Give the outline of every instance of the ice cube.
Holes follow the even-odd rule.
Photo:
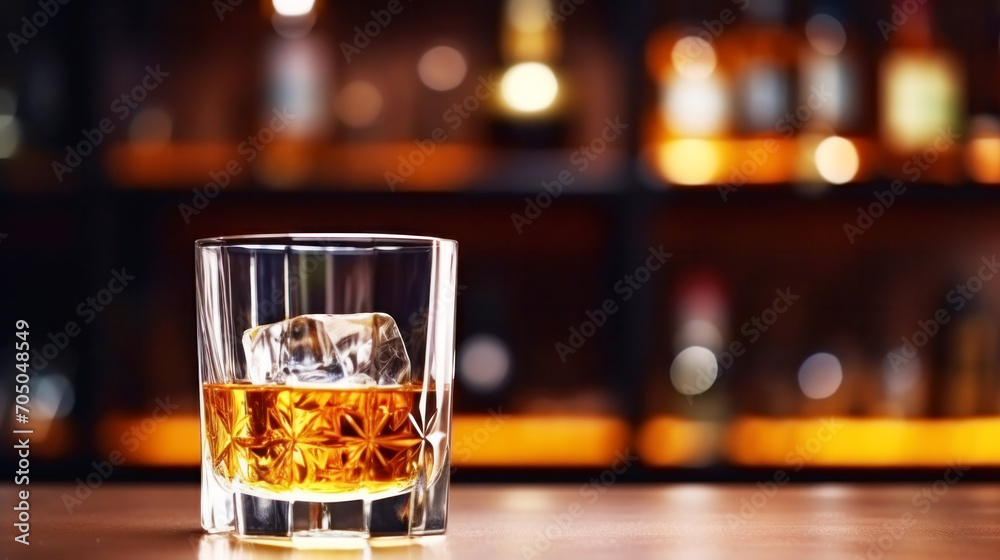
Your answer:
[[[244,332],[242,342],[248,361],[248,374],[252,383],[315,382],[341,382],[356,385],[375,385],[401,384],[409,381],[411,369],[409,359],[397,325],[390,315],[383,313],[361,313],[357,314],[321,314],[303,315],[250,329]]]

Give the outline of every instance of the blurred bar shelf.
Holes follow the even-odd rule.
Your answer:
[[[190,467],[199,465],[201,460],[200,441],[200,420],[198,415],[186,414],[176,414],[161,421],[148,416],[112,415],[99,422],[97,433],[100,456],[106,457],[115,452],[122,454],[126,466],[179,467]]]
[[[202,185],[227,174],[232,182],[225,186],[242,188],[252,183],[260,183],[272,190],[312,189],[371,192],[386,191],[443,192],[477,190],[492,192],[542,192],[542,182],[551,182],[568,172],[572,182],[566,185],[565,192],[603,192],[621,190],[625,184],[623,164],[628,158],[624,150],[609,150],[594,161],[588,161],[584,172],[579,171],[580,159],[575,150],[528,150],[498,149],[483,145],[451,143],[436,145],[432,154],[424,155],[414,142],[318,144],[275,142],[256,154],[248,165],[246,154],[240,152],[236,143],[219,141],[157,143],[118,143],[109,147],[105,160],[108,176],[113,184],[124,189],[147,190],[189,190],[192,185]],[[393,173],[404,179],[390,186],[387,173]],[[403,161],[412,154],[416,166]],[[231,174],[227,168],[240,170]]]
[[[963,161],[972,157],[974,147],[958,144],[943,152],[934,152],[932,160],[920,160],[918,156],[903,157],[892,153],[874,139],[856,136],[823,137],[722,139],[679,138],[650,143],[642,159],[648,169],[647,182],[651,188],[692,188],[728,185],[738,189],[748,186],[759,188],[788,188],[803,184],[814,184],[833,189],[850,187],[874,180],[902,180],[907,184],[934,184],[953,186],[965,182],[986,188],[996,187],[1000,182],[995,162],[988,162],[988,168],[966,179]],[[856,150],[856,161],[842,161],[845,155],[834,153],[823,156],[824,160],[821,165],[817,154],[819,143],[830,138],[845,140]],[[849,179],[833,184],[817,169],[821,166],[826,170],[855,168]]]
[[[401,158],[417,150],[412,142],[321,145],[273,143],[248,165],[232,142],[206,141],[160,143],[118,143],[109,147],[105,160],[110,181],[125,190],[189,190],[192,185],[202,185],[223,174],[231,175],[228,187],[242,188],[259,183],[272,190],[328,190],[370,192],[438,192],[477,191],[523,193],[541,192],[543,182],[556,181],[560,174],[568,171],[573,182],[564,188],[567,193],[614,192],[626,189],[629,156],[625,150],[608,151],[581,172],[576,150],[506,150],[471,144],[441,144],[401,182],[389,187],[386,172],[398,173]],[[654,144],[640,160],[649,169],[645,181],[650,188],[714,188],[718,185],[772,189],[794,188],[798,184],[825,184],[824,179],[803,163],[805,150],[816,148],[798,139],[755,138],[751,139],[673,139]],[[856,147],[858,155],[857,172],[843,184],[826,184],[825,188],[842,189],[880,180],[951,187],[961,184],[993,189],[1000,183],[962,179],[961,163],[968,149],[960,145],[945,153],[915,181],[910,180],[917,166],[885,152],[877,142],[863,137],[843,137]],[[239,166],[239,173],[225,173],[232,160]]]
[[[657,416],[646,421],[633,435],[642,463],[650,467],[681,468],[697,467],[717,461],[720,448],[726,461],[735,467],[840,468],[914,468],[943,467],[953,462],[971,466],[1000,466],[1000,417],[934,419],[851,418],[841,417],[776,419],[760,417],[743,417],[728,423],[689,420],[673,416]],[[460,467],[605,468],[634,443],[631,428],[624,419],[605,415],[523,415],[455,415],[452,428],[453,466]],[[199,464],[199,418],[195,415],[177,415],[153,426],[149,417],[111,416],[99,425],[99,447],[102,457],[118,450],[123,455],[126,465],[134,467],[191,467]],[[68,445],[66,425],[50,431],[57,453]]]
[[[453,465],[460,467],[586,467],[605,468],[616,460],[616,453],[626,453],[629,441],[629,426],[624,420],[610,416],[590,415],[557,416],[553,415],[517,415],[507,418],[491,432],[490,427],[498,421],[488,415],[466,416],[454,417],[452,433]]]
[[[671,416],[657,416],[646,421],[639,429],[636,442],[640,457],[645,465],[657,467],[687,467],[707,464],[716,459],[717,452],[724,433],[723,424],[717,422],[697,421]]]
[[[758,417],[743,417],[729,424],[688,420],[671,416],[659,416],[646,421],[638,432],[638,449],[644,464],[655,467],[696,467],[718,459],[714,454],[721,447],[729,464],[746,467],[789,467],[868,468],[872,467],[905,468],[941,467],[955,461],[972,466],[1000,466],[1000,417],[940,419],[847,418],[843,417],[778,419]]]
[[[452,464],[457,467],[606,467],[616,459],[616,453],[625,453],[629,446],[630,430],[626,421],[615,417],[599,415],[503,415],[454,415],[452,422]],[[115,451],[122,453],[126,465],[134,467],[194,467],[200,463],[200,432],[198,415],[176,415],[157,423],[147,417],[117,415],[106,418],[98,427],[99,454],[104,457]]]
[[[1000,466],[1000,417],[955,418],[951,419],[831,418],[810,418],[776,419],[757,417],[746,417],[734,421],[728,428],[724,446],[729,460],[734,464],[759,467],[943,467],[953,463],[972,466]]]

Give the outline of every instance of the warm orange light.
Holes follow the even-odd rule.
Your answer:
[[[547,15],[552,8],[548,0],[508,0],[505,12],[506,20],[510,27],[519,32],[526,33],[532,33],[542,31],[551,26]]]
[[[1000,417],[939,420],[874,419],[842,418],[775,419],[750,417],[737,420],[728,429],[725,448],[729,461],[746,466],[793,467],[798,465],[824,467],[935,467],[958,461],[968,465],[1000,465]]]
[[[387,188],[386,172],[390,172],[405,180],[401,183],[394,179],[392,189],[402,191],[442,191],[453,190],[467,184],[490,164],[487,157],[487,151],[471,145],[449,142],[438,144],[432,154],[426,155],[411,141],[387,144],[344,144],[332,145],[318,151],[319,161],[316,166],[320,177],[328,182],[370,186],[374,190]],[[424,142],[433,142],[430,137]]]
[[[101,422],[98,429],[100,454],[105,457],[114,452],[120,453],[127,465],[178,467],[183,466],[197,466],[200,462],[200,418],[193,414],[184,415],[176,413],[159,421],[150,416],[135,417],[117,416],[110,417]]]
[[[705,79],[713,73],[716,67],[717,59],[714,48],[703,38],[692,36],[682,37],[671,50],[671,58],[673,67],[676,72],[685,78],[695,80]]]
[[[367,81],[359,80],[345,85],[336,96],[335,108],[338,118],[347,125],[354,128],[364,128],[375,122],[383,109],[383,97],[376,86]]]
[[[204,142],[158,144],[142,143],[119,143],[110,145],[107,156],[108,173],[116,184],[131,188],[143,188],[169,186],[180,184],[203,185],[210,173],[217,173],[225,169],[228,162],[238,156],[232,143],[206,141]],[[233,183],[240,183],[246,178],[241,175],[233,178]]]
[[[677,39],[676,35],[662,30],[658,31],[654,31],[648,38],[646,42],[646,53],[645,60],[647,70],[656,82],[662,82],[668,78],[673,71],[673,50]]]
[[[1000,137],[982,137],[971,140],[968,146],[968,154],[969,172],[973,179],[981,183],[1000,183]]]
[[[277,169],[285,174],[294,173],[300,179],[315,179],[321,184],[350,184],[358,188],[387,189],[386,171],[394,173],[405,181],[393,185],[396,190],[424,191],[429,190],[451,190],[468,183],[489,166],[486,150],[476,146],[452,142],[437,144],[433,153],[428,155],[412,141],[393,143],[355,143],[320,145],[278,142],[269,145],[253,163],[245,165],[232,143],[220,142],[203,142],[156,144],[119,143],[110,146],[107,159],[109,173],[115,183],[124,188],[170,188],[188,184],[203,185],[210,174],[224,172],[230,159],[241,163],[241,172],[232,176],[228,190],[238,189],[261,165],[269,175]],[[423,144],[433,143],[433,139],[425,138]]]
[[[706,463],[713,459],[720,440],[721,428],[719,424],[707,422],[699,422],[675,417],[664,416],[653,418],[643,424],[638,433],[637,442],[640,457],[644,463],[653,466],[671,467],[682,466],[694,466]]]
[[[593,415],[573,415],[559,416],[537,415],[520,416],[458,415],[452,421],[452,461],[455,466],[527,466],[606,467],[616,460],[616,452],[625,453],[628,448],[630,433],[628,423],[616,417]],[[100,452],[104,457],[115,451],[122,454],[126,464],[136,466],[197,466],[200,462],[200,425],[198,416],[174,414],[160,422],[144,417],[113,416],[103,421],[98,430]]]
[[[558,56],[561,41],[556,28],[551,25],[547,15],[553,10],[549,0],[510,0],[507,4],[505,23],[501,36],[501,49],[508,60],[523,61],[550,61]]]
[[[748,184],[772,184],[790,180],[795,176],[799,147],[794,140],[771,139],[728,140],[687,138],[662,142],[655,145],[648,155],[655,170],[664,178],[672,183],[682,185],[705,185],[718,184],[738,189]]]
[[[966,158],[970,176],[976,181],[982,183],[1000,183],[1000,118],[984,115],[980,115],[972,118],[969,126],[971,139],[967,145]]]
[[[622,419],[605,416],[548,416],[542,415],[518,416],[500,419],[492,416],[455,416],[452,427],[452,461],[455,466],[552,466],[575,467],[606,467],[616,460],[616,452],[625,453],[628,447],[629,427]]]
[[[713,141],[693,139],[685,139],[666,142],[659,147],[657,154],[657,164],[660,171],[670,182],[683,185],[698,185],[711,183],[719,174],[721,161],[720,148]]]

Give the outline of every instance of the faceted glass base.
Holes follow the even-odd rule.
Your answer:
[[[218,481],[212,472],[202,472],[202,527],[212,533],[232,532],[239,536],[256,537],[306,537],[331,538],[354,537],[408,537],[443,534],[446,528],[449,479],[447,461],[438,477],[429,485],[423,476],[419,477],[416,484],[411,490],[394,496],[371,500],[363,499],[333,502],[287,501],[253,495],[227,487]]]
[[[251,558],[271,558],[285,560],[315,560],[320,559],[357,560],[387,559],[404,560],[441,560],[449,557],[445,536],[433,536],[363,539],[340,539],[282,538],[234,537],[230,535],[207,534],[191,540],[192,547],[196,550],[198,560],[247,560]]]

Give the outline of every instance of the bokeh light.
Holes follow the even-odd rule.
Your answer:
[[[336,112],[339,119],[348,126],[355,128],[362,128],[371,125],[378,117],[381,112],[383,105],[382,95],[376,86],[366,81],[356,81],[348,84],[338,93],[336,100]]]
[[[689,36],[681,39],[675,44],[671,52],[671,57],[674,68],[682,76],[689,79],[698,80],[707,78],[714,72],[717,62],[715,50],[710,43],[699,37]]]
[[[714,384],[718,375],[718,364],[715,356],[711,350],[698,346],[691,346],[678,353],[670,367],[670,375],[671,383],[678,392],[685,395],[697,395],[705,392]]]
[[[312,10],[316,0],[273,0],[273,5],[276,12],[283,16],[290,17],[303,16],[309,14]]]
[[[479,334],[468,338],[460,348],[458,360],[458,375],[465,388],[480,393],[491,393],[503,385],[509,377],[511,369],[511,354],[505,343],[497,337],[489,334]]]
[[[158,108],[147,108],[139,111],[129,126],[128,134],[130,141],[148,143],[166,143],[171,139],[173,126],[172,117],[165,111]]]
[[[464,80],[467,72],[467,64],[464,57],[457,49],[447,46],[437,46],[428,50],[421,56],[417,68],[418,75],[422,83],[429,88],[438,91],[447,91],[455,88]]]
[[[57,419],[66,417],[72,410],[75,404],[75,391],[70,381],[62,374],[55,373],[37,377],[34,382],[35,386],[33,391],[34,395],[33,400],[41,417],[45,419]]]
[[[728,102],[723,84],[714,77],[703,80],[677,80],[670,83],[663,91],[661,102],[661,110],[669,127],[680,136],[707,136],[722,132],[726,122]]]
[[[858,151],[853,142],[845,138],[837,136],[825,138],[815,149],[815,162],[817,171],[824,180],[834,184],[842,184],[851,181],[857,174],[860,163]]]
[[[847,39],[845,29],[839,20],[827,14],[819,13],[809,18],[805,26],[805,33],[810,46],[818,52],[825,55],[834,56],[838,54],[844,49]]]
[[[711,181],[717,173],[720,161],[717,147],[708,140],[688,139],[667,142],[659,147],[657,161],[660,170],[669,181],[676,184],[689,185],[705,184]]]
[[[540,112],[550,107],[554,102],[558,94],[559,88],[558,81],[552,70],[545,64],[534,62],[526,62],[514,65],[504,75],[501,82],[501,93],[506,104],[512,109],[519,112],[528,113]]]
[[[841,364],[838,358],[830,353],[814,353],[804,360],[798,371],[798,381],[800,388],[805,396],[812,399],[824,399],[834,394],[839,388],[843,380],[843,372]]]

